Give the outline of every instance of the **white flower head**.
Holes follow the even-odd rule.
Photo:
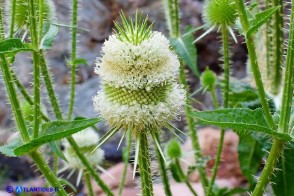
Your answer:
[[[95,166],[102,163],[104,159],[104,150],[100,149],[95,150],[92,154],[92,152],[95,148],[99,140],[99,137],[97,133],[92,128],[88,128],[80,132],[73,134],[72,136],[76,142],[80,149],[80,150],[85,156],[91,164],[91,165]],[[77,156],[74,150],[69,144],[66,140],[64,143],[64,155],[67,160],[68,161],[64,163],[66,164],[68,168],[73,169],[78,169],[80,170],[85,168],[85,167],[81,161]]]
[[[160,32],[152,32],[151,36],[147,39],[143,41],[138,45],[131,43],[121,41],[116,35],[112,35],[104,44],[102,51],[102,58],[97,61],[95,72],[100,75],[103,81],[108,84],[117,87],[124,87],[135,90],[144,88],[147,86],[151,87],[159,85],[165,81],[175,77],[178,71],[180,64],[175,54],[170,50],[168,41]]]
[[[180,63],[175,54],[170,49],[169,42],[162,33],[151,31],[147,23],[147,19],[143,20],[136,15],[135,22],[127,20],[122,13],[123,27],[115,23],[118,31],[105,42],[102,51],[102,56],[98,62],[95,71],[100,77],[102,81],[102,88],[98,93],[98,95],[93,98],[94,108],[112,127],[118,127],[127,130],[130,126],[135,136],[142,130],[157,130],[169,123],[179,115],[183,105],[185,104],[185,90],[175,82],[176,76],[179,70]]]

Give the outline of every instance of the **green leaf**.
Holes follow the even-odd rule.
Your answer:
[[[250,22],[250,28],[246,34],[247,34],[247,38],[248,37],[258,30],[262,25],[266,23],[277,10],[280,9],[280,6],[278,6],[276,7],[270,8],[266,10],[255,15],[255,16]]]
[[[237,82],[235,82],[230,84],[229,97],[230,97],[229,102],[229,107],[236,108],[245,108],[253,109],[262,108],[258,94],[257,90],[256,89],[245,83]],[[276,110],[275,105],[273,101],[270,97],[267,97],[270,108],[272,113]],[[225,87],[221,85],[222,89]]]
[[[34,50],[30,48],[28,44],[23,43],[20,39],[12,38],[13,39],[8,39],[1,41],[0,42],[0,54],[15,54],[19,52],[33,51]]]
[[[51,141],[53,142],[49,142],[49,145],[52,151],[57,154],[57,156],[64,160],[64,161],[68,161],[67,160],[62,151],[60,148],[60,143],[57,141]]]
[[[276,196],[287,196],[294,195],[293,177],[294,175],[294,142],[292,142],[285,146],[283,153],[280,158],[277,164],[277,166],[275,170],[275,173],[272,178],[272,187],[274,192]]]
[[[240,135],[239,138],[238,152],[240,164],[241,169],[243,174],[247,179],[249,181],[251,189],[253,186],[254,188],[255,180],[253,175],[257,173],[260,166],[263,155],[262,145],[258,143],[258,141],[250,134],[246,135]]]
[[[0,152],[4,155],[11,157],[15,157],[16,155],[14,153],[14,149],[21,145],[22,144],[20,140],[15,140],[10,143],[6,145],[0,146]]]
[[[70,122],[56,121],[43,124],[42,129],[42,131],[39,138],[32,140],[29,142],[15,149],[14,152],[17,155],[23,155],[35,149],[40,146],[53,141],[58,140],[71,135],[97,123],[101,120],[97,118],[92,118],[94,119],[76,120]]]
[[[77,192],[77,190],[74,185],[67,180],[67,179],[62,178],[60,179],[59,180],[59,181],[62,186],[66,186],[70,187],[73,191],[73,192]]]
[[[173,38],[169,41],[171,41],[171,44],[176,52],[182,60],[186,63],[196,76],[199,76],[199,73],[197,67],[197,53],[194,43],[193,45],[194,37],[193,39],[193,34],[190,34],[192,28],[191,27],[187,27],[189,28],[186,28],[185,32],[189,32],[184,36],[182,36],[177,38]]]
[[[179,169],[176,164],[172,163],[170,163],[170,169],[172,176],[176,182],[183,182],[184,180],[182,177],[180,172]]]
[[[212,111],[194,112],[191,115],[206,124],[218,126],[222,128],[229,128],[234,129],[240,131],[256,131],[282,140],[289,141],[292,139],[289,135],[277,132],[268,127],[267,123],[265,119],[264,114],[262,109],[251,110],[246,108],[230,108],[226,109],[221,109]]]
[[[40,45],[40,49],[49,49],[51,48],[54,41],[58,32],[58,27],[55,25],[50,24],[49,28],[45,29],[47,30],[41,41]]]

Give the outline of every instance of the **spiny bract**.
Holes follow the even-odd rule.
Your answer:
[[[102,90],[98,92],[98,95],[93,98],[95,110],[112,126],[127,129],[132,125],[132,131],[137,132],[146,129],[158,129],[176,118],[185,102],[185,92],[182,87],[175,82],[175,77],[179,69],[180,63],[176,56],[170,49],[169,41],[159,32],[149,31],[150,27],[146,26],[146,20],[141,20],[136,17],[136,22],[132,26],[134,33],[128,32],[127,35],[124,29],[128,29],[131,22],[123,21],[126,26],[122,27],[118,27],[118,31],[105,42],[102,49],[102,57],[97,62],[95,71],[100,77],[102,81]],[[147,35],[143,32],[147,30]]]
[[[209,28],[215,26],[222,26],[222,25],[226,26],[230,26],[234,25],[237,18],[237,11],[233,0],[206,0],[204,4],[204,6],[203,19],[206,27]]]
[[[21,29],[26,30],[29,28],[30,21],[29,20],[29,10],[30,8],[27,0],[18,0],[16,1],[15,10],[15,21],[14,25],[16,29],[17,30]],[[55,17],[55,8],[53,3],[52,0],[44,0],[43,9],[43,17],[44,21],[46,21],[50,23]],[[39,13],[39,2],[38,0],[34,0],[34,6],[36,14],[36,19],[38,23]],[[8,9],[8,13],[12,13],[12,8],[11,1],[6,1]],[[11,17],[8,19],[11,20]]]

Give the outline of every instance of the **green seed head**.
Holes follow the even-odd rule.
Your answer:
[[[18,0],[16,1],[15,10],[15,26],[16,30],[22,29],[26,30],[29,29],[29,23],[30,25],[29,19],[30,9],[29,4],[27,0]],[[43,11],[44,9],[43,16],[44,21],[46,21],[50,23],[54,18],[55,14],[55,11],[53,2],[50,0],[44,0]],[[38,0],[34,0],[34,9],[35,7],[36,19],[38,23],[39,15],[39,2]],[[9,7],[8,13],[12,13],[12,8],[11,1],[7,1],[8,4],[9,2],[8,9]],[[9,18],[10,21],[11,17],[11,15]]]
[[[143,105],[148,105],[152,104],[155,105],[159,103],[160,102],[164,102],[167,97],[166,96],[167,92],[171,90],[172,88],[171,84],[162,84],[164,85],[160,85],[150,88],[148,87],[144,89],[132,90],[131,90],[124,88],[117,88],[110,86],[106,85],[105,88],[105,92],[109,101],[115,103],[115,104],[126,105],[131,106],[136,104]]]
[[[29,122],[33,122],[34,118],[33,113],[34,115],[34,111],[33,106],[28,103],[29,102],[24,101],[21,105],[21,110],[24,116],[25,120]]]
[[[237,11],[233,0],[206,0],[204,6],[203,19],[205,23],[206,27],[211,28],[209,27],[216,26],[230,26],[234,25],[237,17]]]
[[[182,156],[182,152],[180,144],[177,140],[173,139],[174,140],[170,140],[167,145],[166,150],[166,154],[169,159],[173,159],[180,158]]]
[[[214,89],[217,81],[217,78],[215,73],[207,68],[202,74],[200,79],[202,87],[207,89],[209,90]]]

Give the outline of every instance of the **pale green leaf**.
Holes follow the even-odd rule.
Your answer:
[[[14,149],[21,145],[22,144],[20,140],[15,140],[6,145],[0,146],[0,153],[2,153],[4,155],[11,157],[15,157],[16,155],[14,153]]]
[[[247,37],[251,36],[252,34],[253,33],[257,31],[262,25],[266,23],[277,10],[280,9],[280,6],[275,7],[271,8],[270,8],[266,10],[255,15],[255,16],[250,22],[250,28],[247,33]]]
[[[55,25],[50,25],[45,34],[41,40],[40,47],[40,49],[49,49],[51,48],[54,41],[58,32],[58,27]]]
[[[186,63],[196,76],[199,76],[199,73],[197,67],[197,53],[195,45],[193,43],[194,39],[193,34],[189,33],[188,33],[183,36],[177,38],[173,38],[169,41],[171,41],[171,44],[176,52],[182,60]],[[186,31],[184,32],[190,32],[191,30],[191,28],[186,28]]]
[[[254,175],[257,173],[260,166],[263,155],[262,145],[250,134],[246,135],[240,135],[239,139],[238,150],[238,156],[240,164],[240,167],[244,176],[246,177],[252,187],[254,186],[255,182]]]
[[[14,152],[17,155],[22,155],[27,153],[35,149],[40,146],[50,142],[64,138],[69,136],[95,124],[99,122],[101,120],[97,118],[92,118],[94,119],[76,120],[69,122],[57,121],[46,123],[42,126],[42,132],[40,137],[29,142],[15,149]]]
[[[249,131],[254,131],[266,134],[266,135],[278,138],[286,141],[290,141],[291,137],[287,134],[279,133],[269,127],[268,126],[263,113],[262,109],[251,110],[246,108],[230,108],[226,109],[222,109],[211,111],[193,112],[191,115],[206,124],[218,126],[222,128],[229,128],[244,132]]]

